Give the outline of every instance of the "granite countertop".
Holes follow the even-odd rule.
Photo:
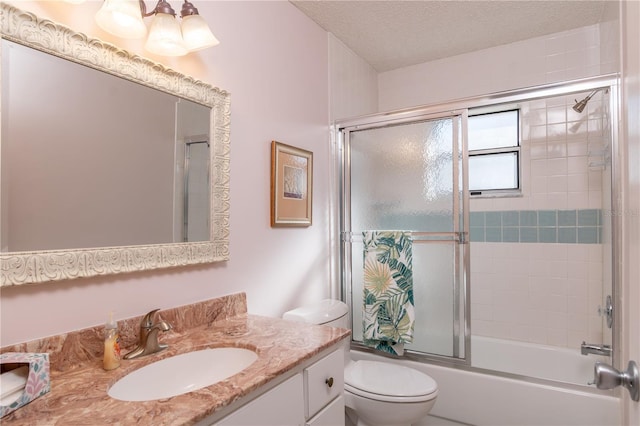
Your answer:
[[[207,323],[190,327],[174,327],[171,331],[161,334],[159,340],[169,345],[168,350],[133,360],[123,360],[120,367],[111,371],[103,371],[101,358],[93,354],[80,362],[64,363],[61,356],[52,356],[51,381],[51,391],[0,420],[2,424],[21,425],[106,425],[123,424],[184,425],[193,424],[219,411],[230,404],[300,365],[349,336],[350,330],[287,321],[279,319],[250,315],[242,312]],[[108,396],[106,391],[118,380],[130,372],[156,361],[181,353],[213,347],[240,347],[250,349],[257,353],[258,359],[242,372],[211,386],[185,394],[161,400],[138,402],[119,401]]]

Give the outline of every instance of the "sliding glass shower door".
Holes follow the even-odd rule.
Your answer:
[[[417,117],[399,122],[374,123],[343,129],[341,134],[342,162],[342,221],[341,225],[343,273],[345,296],[351,308],[354,343],[363,342],[363,299],[364,289],[363,232],[386,230],[410,231],[413,257],[413,295],[415,306],[415,329],[412,343],[404,345],[408,355],[414,352],[457,359],[466,359],[465,350],[468,346],[468,311],[465,307],[467,267],[466,247],[467,203],[464,196],[466,188],[465,156],[466,111],[451,114]]]

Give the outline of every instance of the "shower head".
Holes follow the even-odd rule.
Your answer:
[[[576,104],[572,107],[574,111],[579,112],[577,113],[582,113],[584,109],[589,101],[598,91],[603,89],[595,89],[597,90],[593,90],[590,94],[580,101],[575,100]]]

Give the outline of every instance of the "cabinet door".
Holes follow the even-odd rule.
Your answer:
[[[257,425],[266,426],[298,426],[304,424],[304,408],[303,385],[302,373],[296,375],[245,405],[221,420],[215,425],[222,426],[253,426]]]
[[[322,410],[314,417],[307,422],[307,426],[345,426],[345,419],[344,396],[340,395]]]
[[[338,349],[304,370],[306,391],[307,391],[308,404],[306,414],[307,419],[314,416],[318,411],[332,400],[343,393],[344,389],[344,352]]]

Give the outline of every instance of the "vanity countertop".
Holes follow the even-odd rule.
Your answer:
[[[123,360],[120,367],[111,371],[103,371],[101,358],[95,358],[59,369],[52,363],[50,392],[3,418],[0,422],[13,425],[114,425],[118,424],[165,425],[184,425],[193,424],[218,412],[230,404],[309,360],[349,336],[350,330],[294,322],[242,313],[183,330],[175,329],[160,336],[161,342],[170,345],[166,351],[132,360]],[[129,373],[148,364],[177,354],[212,347],[241,347],[253,350],[258,354],[258,359],[244,371],[206,388],[162,400],[138,402],[119,401],[108,396],[107,391],[117,380]]]

